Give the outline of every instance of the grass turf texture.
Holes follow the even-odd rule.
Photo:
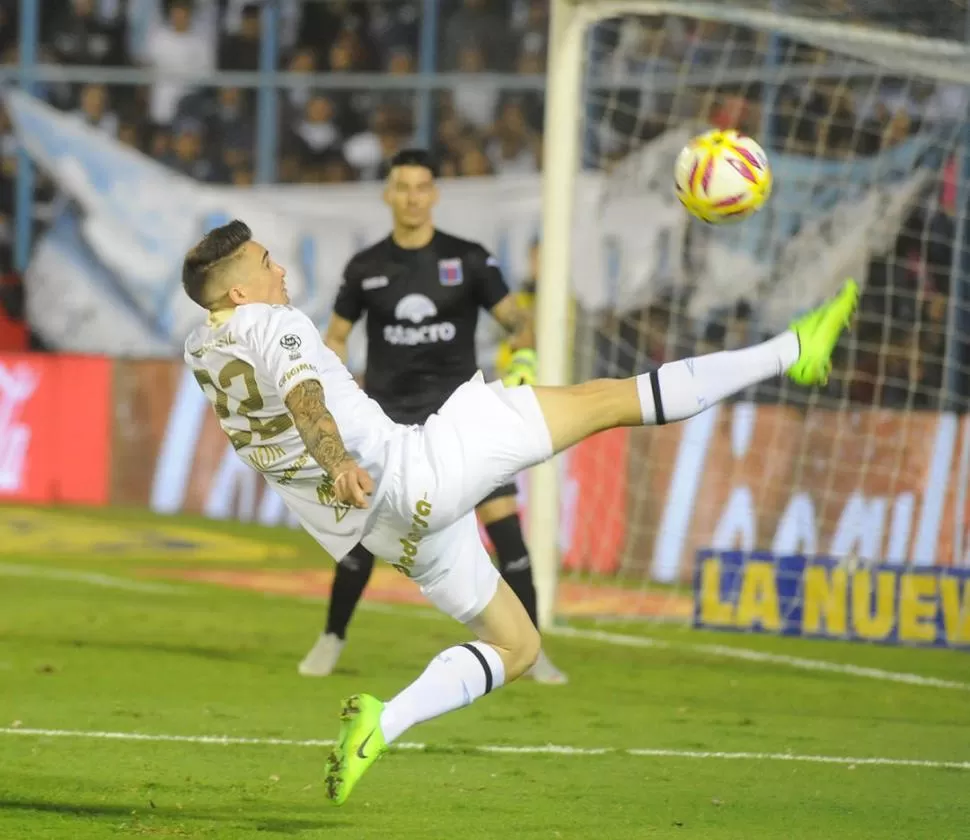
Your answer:
[[[323,797],[324,746],[176,743],[0,735],[0,838],[200,837],[211,838],[582,838],[943,838],[965,837],[968,770],[639,756],[621,752],[634,748],[970,761],[970,693],[726,659],[684,644],[728,645],[970,682],[970,660],[966,653],[910,650],[695,632],[633,623],[606,629],[672,641],[668,648],[626,648],[587,640],[550,638],[547,647],[573,678],[566,688],[516,683],[464,710],[410,730],[402,740],[425,743],[426,750],[394,750],[366,776],[344,809],[334,809]],[[294,668],[319,631],[322,604],[200,584],[175,583],[164,592],[126,591],[83,582],[4,575],[0,568],[0,727],[302,740],[334,738],[341,698],[361,689],[386,697],[415,677],[436,652],[467,637],[458,625],[413,608],[358,613],[340,673],[324,680],[301,679]],[[140,581],[139,569],[159,566],[158,556],[106,553],[93,546],[70,553],[0,553],[0,565],[99,573]],[[301,534],[181,520],[178,525],[294,548],[260,566],[307,569],[321,556]],[[599,755],[553,755],[481,752],[481,745],[535,746],[549,744],[620,750]],[[128,513],[101,513],[93,521],[165,528],[169,521]],[[184,558],[185,566],[220,565]]]

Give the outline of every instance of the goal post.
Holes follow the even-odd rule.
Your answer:
[[[570,249],[574,187],[580,159],[579,127],[580,97],[584,64],[582,57],[586,27],[584,6],[567,0],[553,0],[550,12],[550,32],[547,65],[547,99],[543,145],[544,175],[542,185],[542,242],[556,243],[555,247],[542,247],[540,253],[540,276],[553,279],[538,290],[536,302],[536,344],[538,359],[538,381],[546,385],[566,385],[570,379],[569,338],[562,326],[569,321],[571,261]],[[558,569],[558,534],[560,498],[556,459],[534,467],[530,480],[529,537],[538,602],[538,616],[541,629],[547,628],[554,618]]]
[[[557,587],[576,582],[633,592],[659,617],[683,616],[683,609],[664,609],[689,582],[692,551],[705,544],[764,549],[787,547],[892,562],[964,562],[970,431],[965,425],[968,352],[958,335],[970,332],[970,270],[965,243],[970,174],[970,48],[964,40],[968,12],[960,0],[927,0],[914,11],[833,19],[831,4],[820,0],[683,2],[552,0],[543,156],[542,244],[536,320],[540,383],[557,385],[594,375],[628,375],[655,361],[730,348],[765,336],[833,290],[843,275],[854,274],[864,286],[863,323],[838,357],[831,387],[809,394],[774,382],[676,431],[660,430],[584,451],[565,480],[562,459],[534,468],[529,483],[529,538],[543,629],[557,615]],[[712,230],[687,221],[673,197],[669,164],[683,139],[711,124],[741,128],[761,141],[775,167],[776,191],[763,213],[737,227]],[[580,495],[563,530],[564,487]],[[900,441],[895,445],[880,426],[891,415]],[[859,472],[855,486],[844,465]],[[942,480],[942,498],[931,489]]]

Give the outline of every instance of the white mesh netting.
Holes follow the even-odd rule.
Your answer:
[[[968,403],[967,344],[970,322],[967,250],[969,54],[962,41],[967,13],[963,3],[806,3],[785,4],[724,2],[691,4],[691,14],[624,14],[594,24],[588,34],[583,108],[582,164],[576,200],[590,236],[577,259],[574,377],[631,375],[669,359],[746,345],[784,328],[789,321],[854,275],[864,289],[858,324],[839,350],[830,384],[812,393],[775,380],[673,428],[610,432],[577,449],[565,464],[567,506],[562,528],[561,612],[685,617],[691,611],[686,589],[696,568],[697,551],[708,548],[797,552],[870,562],[966,565],[966,496],[970,443],[963,417]],[[738,128],[761,141],[773,165],[776,190],[765,210],[742,225],[716,230],[688,220],[670,190],[673,158],[690,135],[710,125]]]

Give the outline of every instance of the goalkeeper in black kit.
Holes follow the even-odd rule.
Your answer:
[[[426,151],[415,149],[400,151],[392,161],[383,196],[394,218],[390,236],[353,256],[346,266],[324,341],[346,363],[348,338],[355,322],[366,314],[367,361],[363,384],[367,392],[393,421],[404,424],[423,424],[458,387],[477,373],[475,337],[480,309],[488,311],[508,331],[511,353],[502,376],[506,385],[534,384],[535,360],[532,315],[509,290],[494,259],[481,245],[436,230],[431,214],[438,197],[432,160]],[[298,667],[304,676],[324,676],[332,673],[342,651],[349,622],[370,578],[375,556],[358,544],[336,568],[325,631]],[[517,508],[515,484],[498,487],[476,509],[495,549],[501,574],[522,602],[533,623],[537,625],[536,593]],[[543,683],[566,683],[565,677],[542,652],[528,675]]]

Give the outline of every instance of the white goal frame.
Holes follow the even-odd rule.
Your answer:
[[[571,242],[576,175],[580,161],[580,137],[586,32],[595,22],[624,15],[671,15],[731,23],[803,37],[807,41],[836,45],[864,59],[966,85],[970,60],[970,46],[855,24],[839,23],[747,7],[741,2],[732,5],[709,2],[686,3],[662,0],[551,0],[543,147],[541,280],[536,300],[536,342],[539,384],[559,386],[570,383],[570,337],[562,328],[569,323]],[[530,477],[528,513],[529,545],[538,599],[538,615],[541,630],[553,625],[559,567],[560,485],[556,458],[534,468]]]

